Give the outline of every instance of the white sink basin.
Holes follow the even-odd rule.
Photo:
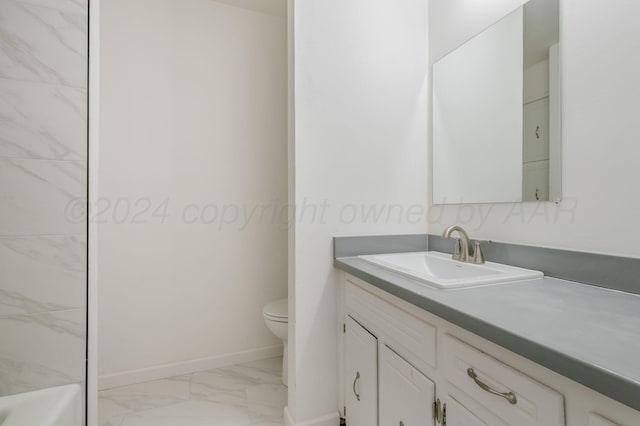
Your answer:
[[[452,260],[451,255],[438,252],[412,252],[410,253],[401,253],[358,256],[363,260],[409,277],[433,287],[444,289],[461,288],[539,278],[544,277],[542,272],[489,262],[482,264],[473,264]]]

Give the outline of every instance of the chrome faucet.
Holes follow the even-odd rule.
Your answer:
[[[456,240],[452,257],[455,260],[468,263],[481,264],[485,263],[483,254],[481,249],[480,244],[488,241],[476,241],[473,247],[471,246],[471,242],[467,233],[461,226],[449,226],[442,234],[442,238],[452,238]],[[454,238],[451,236],[454,232],[458,232],[461,238]]]

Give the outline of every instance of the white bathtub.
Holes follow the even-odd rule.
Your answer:
[[[82,412],[81,389],[79,385],[74,384],[3,397],[0,397],[0,426],[82,426]]]

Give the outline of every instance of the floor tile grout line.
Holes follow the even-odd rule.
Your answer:
[[[34,234],[33,233],[29,234],[0,234],[0,240],[9,239],[26,239],[49,238],[57,238],[80,237],[85,237],[85,233],[38,233]]]
[[[0,82],[16,82],[24,84],[31,84],[40,85],[53,88],[59,88],[70,89],[86,93],[88,88],[62,82],[53,82],[35,79],[23,78],[4,75],[0,75]]]
[[[77,159],[57,158],[37,157],[17,156],[13,156],[3,155],[5,156],[0,156],[0,160],[21,161],[41,161],[52,162],[73,163],[87,163],[87,159]]]
[[[13,314],[0,314],[0,319],[7,319],[19,317],[32,316],[41,316],[47,314],[57,314],[76,311],[83,311],[85,307],[70,307],[65,309],[53,310],[46,310],[40,311],[19,313]]]

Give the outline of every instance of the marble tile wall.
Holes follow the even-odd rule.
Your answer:
[[[84,383],[86,356],[86,223],[83,217],[70,216],[69,209],[86,196],[87,138],[87,60],[88,0],[0,0],[0,396],[71,383]]]

